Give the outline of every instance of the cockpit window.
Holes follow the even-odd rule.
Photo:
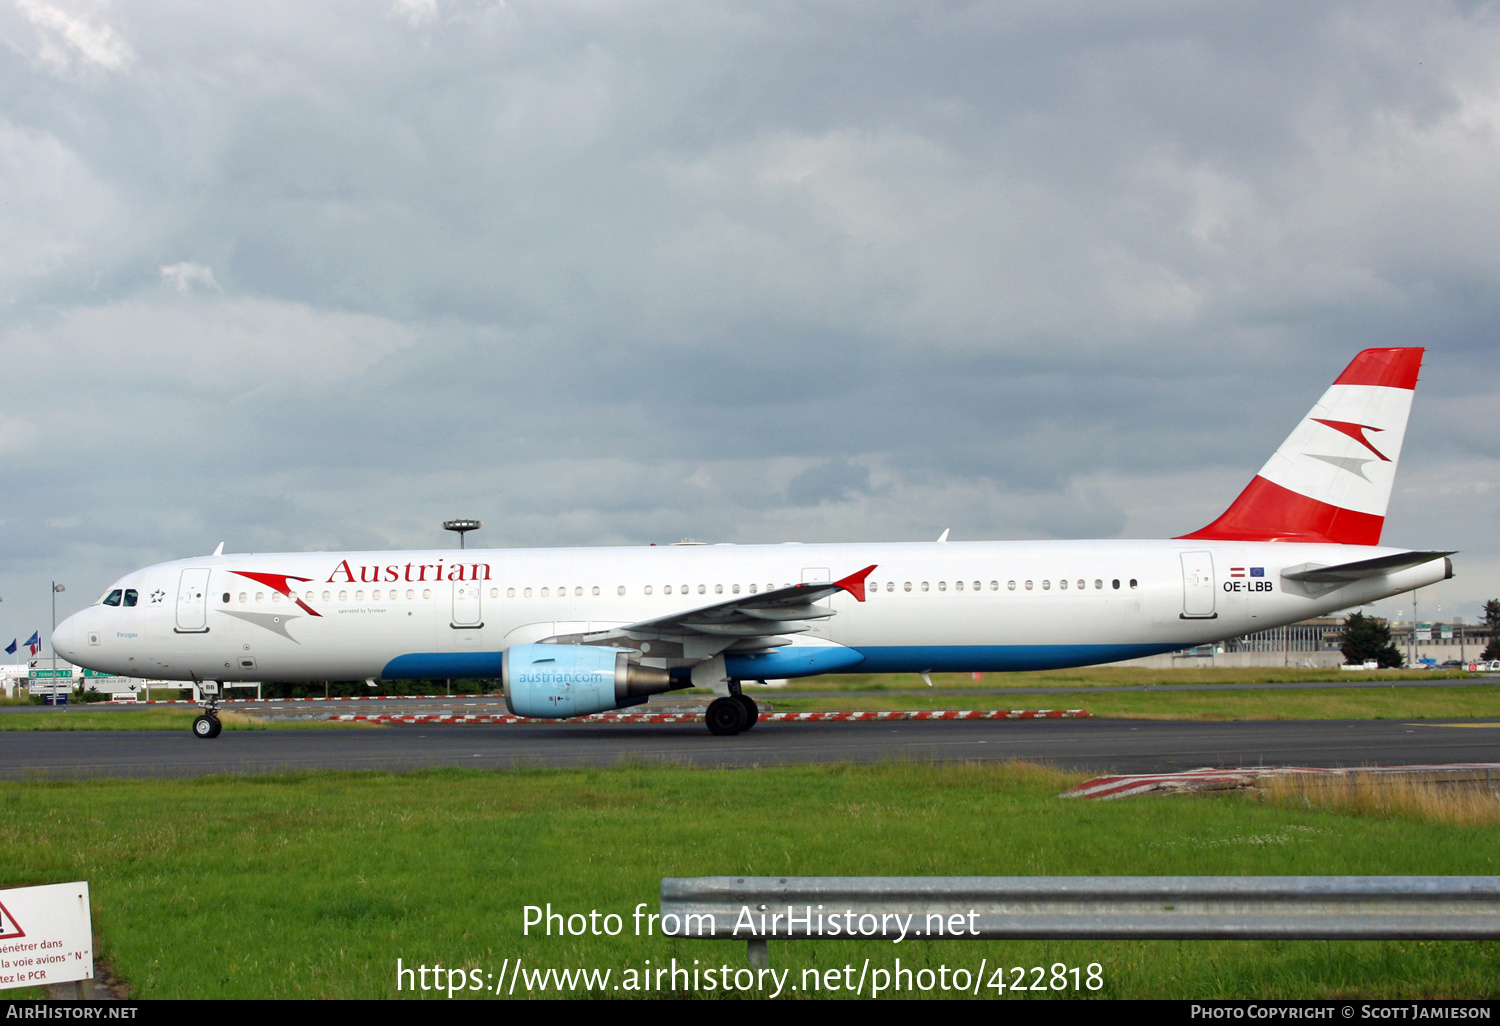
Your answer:
[[[133,589],[126,589],[123,594],[123,605],[126,607],[133,607],[137,604],[138,594],[137,590]]]
[[[117,589],[110,592],[102,601],[104,605],[113,606],[119,606],[121,602],[122,596],[121,590]]]

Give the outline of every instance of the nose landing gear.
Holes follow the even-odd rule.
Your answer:
[[[192,730],[196,738],[210,739],[218,737],[222,731],[222,724],[218,716],[221,686],[219,682],[206,681],[197,683],[204,712],[193,720]]]

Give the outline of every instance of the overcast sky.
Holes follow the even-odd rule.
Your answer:
[[[48,580],[65,581],[59,616],[88,603],[120,572],[200,552],[451,545],[438,522],[461,515],[486,521],[474,543],[507,546],[712,541],[969,539],[1171,536],[1203,526],[1228,504],[1357,350],[1423,344],[1429,350],[1383,541],[1457,550],[1458,579],[1423,592],[1423,618],[1469,614],[1500,589],[1500,10],[1491,2],[834,3],[576,2],[213,3],[0,0],[0,457],[7,472],[0,515],[0,645],[48,625]]]

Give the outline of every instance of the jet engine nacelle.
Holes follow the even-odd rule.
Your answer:
[[[665,692],[673,686],[667,671],[632,664],[626,651],[609,647],[542,644],[512,646],[502,654],[502,674],[507,706],[514,715],[541,718],[562,718],[586,715],[644,703],[650,694]]]

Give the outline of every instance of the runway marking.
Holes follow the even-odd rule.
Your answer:
[[[562,719],[528,718],[506,714],[461,714],[443,713],[427,714],[372,713],[368,714],[328,714],[327,720],[398,724],[474,724],[641,723],[662,724],[703,722],[702,713],[625,714],[607,713]],[[1091,718],[1091,714],[1085,709],[1060,710],[1025,709],[1014,710],[978,711],[974,710],[765,713],[759,717],[760,722],[858,722],[912,720],[1002,720]]]
[[[1101,776],[1085,782],[1063,793],[1060,797],[1106,800],[1159,792],[1173,793],[1244,789],[1255,786],[1261,778],[1319,777],[1323,779],[1390,776],[1436,779],[1477,779],[1481,770],[1487,783],[1500,768],[1500,764],[1490,763],[1453,764],[1361,767],[1355,768],[1275,767],[1206,768],[1180,772]]]
[[[1500,722],[1479,722],[1475,723],[1418,723],[1408,724],[1412,726],[1442,727],[1451,728],[1500,728]]]

